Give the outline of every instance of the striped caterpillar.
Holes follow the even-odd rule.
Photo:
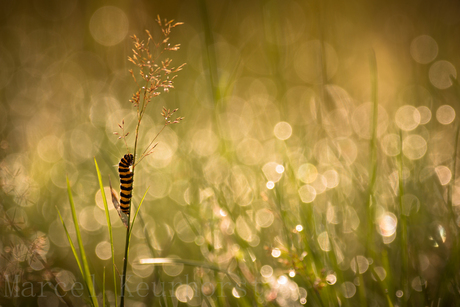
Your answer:
[[[133,163],[133,159],[134,159],[132,154],[127,154],[120,160],[118,169],[120,180],[120,201],[121,211],[129,216],[131,197],[132,197],[133,173],[130,169]]]
[[[112,197],[112,202],[120,217],[124,225],[128,227],[129,216],[130,210],[130,204],[132,196],[133,182],[133,172],[129,169],[133,164],[134,158],[132,154],[125,154],[120,161],[118,166],[118,170],[120,179],[120,201],[118,198],[114,189],[113,189],[109,177],[110,186]]]

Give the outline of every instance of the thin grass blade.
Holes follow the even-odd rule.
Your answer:
[[[145,258],[139,260],[138,264],[149,265],[153,265],[176,264],[183,264],[189,266],[206,268],[212,270],[220,272],[226,274],[233,283],[239,287],[242,285],[233,277],[232,278],[232,273],[225,269],[223,269],[215,265],[209,264],[209,263],[183,259],[173,258]]]
[[[115,301],[115,305],[118,306],[118,297],[117,278],[115,262],[115,258],[113,240],[113,235],[110,217],[107,201],[107,199],[105,193],[99,168],[96,159],[94,159],[97,174],[100,188],[103,201],[108,228],[110,241],[111,251],[112,261],[114,290]]]
[[[105,267],[104,265],[103,274],[102,290],[102,301],[103,307],[105,307],[106,303],[105,296]]]
[[[130,230],[129,231],[129,240],[130,242],[132,230],[134,226],[134,224],[136,220],[136,218],[142,205],[147,193],[149,189],[149,187],[148,187],[143,196],[140,202],[132,221]]]
[[[78,258],[77,252],[74,245],[66,226],[61,214],[58,208],[56,207],[59,217],[64,228],[66,235],[75,258],[81,274],[84,278],[84,274],[79,257]]]
[[[83,265],[83,276],[88,287],[90,294],[90,299],[93,305],[94,306],[98,306],[98,302],[96,296],[93,282],[91,278],[91,274],[89,268],[88,262],[84,248],[83,242],[82,240],[76,213],[75,207],[68,177],[66,177],[68,195],[71,208],[72,216],[74,224],[81,256],[81,260]]]

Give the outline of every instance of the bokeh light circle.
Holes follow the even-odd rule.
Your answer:
[[[428,123],[431,119],[432,115],[431,111],[428,107],[424,106],[421,106],[416,109],[419,111],[420,115],[420,124],[423,125]]]
[[[277,258],[281,256],[281,252],[279,248],[273,248],[272,250],[272,254],[271,252],[272,257]]]
[[[297,174],[298,179],[303,182],[306,183],[310,183],[316,180],[318,173],[317,169],[313,164],[307,163],[306,164],[302,164],[299,168]]]
[[[91,17],[89,26],[91,34],[95,41],[102,45],[107,46],[113,46],[119,43],[124,40],[128,33],[129,24],[128,19],[125,13],[120,9],[116,7],[112,6],[105,6],[98,9]]]
[[[395,234],[397,227],[398,220],[395,214],[391,212],[386,212],[378,218],[377,223],[377,230],[382,237],[390,237]]]
[[[178,301],[185,303],[189,302],[193,299],[194,295],[194,292],[191,286],[187,284],[183,284],[179,286],[178,286],[175,292],[175,295]]]
[[[315,188],[310,185],[303,185],[298,191],[299,194],[302,201],[302,202],[306,203],[310,203],[313,202],[316,197],[316,193],[317,195]]]
[[[49,135],[42,138],[39,142],[37,146],[37,151],[40,158],[45,161],[51,163],[56,162],[61,159],[64,151],[63,145],[60,139],[54,135]]]
[[[281,140],[285,140],[291,137],[292,133],[292,128],[290,124],[286,122],[280,122],[276,124],[274,129],[274,133],[277,138]]]
[[[346,281],[341,286],[342,291],[345,298],[350,298],[354,296],[356,292],[356,287],[352,282]]]
[[[271,190],[272,189],[276,186],[275,185],[273,181],[268,181],[266,184],[267,189]]]
[[[164,273],[170,276],[177,276],[182,273],[182,272],[184,268],[184,264],[180,263],[175,263],[173,264],[163,264],[163,269]],[[173,255],[171,255],[167,257],[170,258],[174,258],[178,259],[180,257]]]
[[[397,110],[395,117],[395,121],[397,125],[401,130],[406,131],[411,131],[418,127],[420,123],[421,118],[420,113],[416,107],[410,105],[406,105],[401,107]]]
[[[272,267],[268,265],[263,265],[265,266],[262,266],[260,270],[260,274],[265,278],[270,278],[273,274],[273,269]]]
[[[329,170],[327,170],[323,175],[326,181],[326,184],[327,188],[334,188],[338,186],[339,182],[339,175],[337,171],[333,169]]]
[[[440,124],[447,125],[451,123],[452,123],[455,118],[456,114],[455,110],[449,105],[443,105],[439,107],[436,112],[436,118]]]
[[[95,252],[98,257],[103,260],[107,260],[111,258],[111,247],[109,242],[107,241],[103,241],[99,243],[98,243],[95,249]]]
[[[98,207],[92,206],[87,206],[80,211],[79,216],[79,221],[81,225],[81,227],[87,231],[96,231],[100,229],[102,225],[101,224],[97,222],[96,215],[100,214],[103,215],[102,211],[97,208]]]
[[[272,182],[277,182],[281,179],[282,175],[282,172],[279,172],[280,168],[279,169],[280,166],[283,167],[283,171],[284,171],[284,167],[281,165],[275,162],[267,162],[262,168],[262,170],[264,174],[267,179],[268,180]]]
[[[436,88],[441,89],[447,89],[453,84],[451,78],[457,79],[457,73],[456,69],[453,64],[444,60],[440,60],[442,61],[437,61],[430,66],[429,73],[429,77],[430,81]]]
[[[356,257],[353,257],[350,263],[350,267],[354,273],[356,273],[358,269],[360,275],[364,273],[368,270],[369,266],[369,262],[367,258],[361,255],[357,255]]]
[[[438,165],[440,166],[435,167],[435,171],[441,184],[442,185],[446,185],[450,182],[452,177],[452,173],[450,169],[446,166],[442,165]]]
[[[374,271],[377,275],[381,282],[382,281],[386,278],[386,276],[387,274],[385,269],[383,267],[379,266],[374,268]]]
[[[261,227],[264,228],[270,227],[274,220],[274,215],[272,211],[266,208],[265,208],[257,211],[256,216],[256,224]]]
[[[391,156],[397,156],[400,152],[400,147],[401,147],[399,135],[395,134],[386,134],[381,141],[381,145],[382,149],[386,155]]]
[[[331,244],[330,242],[328,233],[325,231],[321,233],[318,236],[317,240],[320,247],[323,251],[327,251],[326,252],[331,250]]]
[[[421,35],[412,40],[410,47],[410,51],[411,55],[415,61],[421,64],[427,64],[434,60],[438,53],[438,45],[435,40],[431,37],[427,35]]]
[[[405,138],[402,145],[403,153],[406,157],[412,160],[416,160],[422,158],[425,154],[427,150],[427,143],[425,139],[421,136],[416,134],[412,134],[414,135],[410,135]]]
[[[337,281],[337,276],[334,274],[328,274],[326,277],[326,282],[330,285],[334,285]]]

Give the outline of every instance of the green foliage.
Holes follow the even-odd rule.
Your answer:
[[[456,3],[427,7],[414,1],[381,3],[360,0],[354,3],[335,1],[192,2],[168,3],[168,14],[186,24],[170,34],[177,23],[154,19],[142,0],[136,10],[107,6],[91,9],[78,2],[69,19],[58,20],[38,4],[24,12],[21,5],[0,21],[5,39],[0,49],[4,72],[0,77],[0,88],[4,103],[0,104],[0,295],[1,306],[51,304],[62,298],[67,305],[215,306],[451,306],[460,305],[460,233],[460,186],[457,180],[459,92],[456,67],[457,43],[451,38],[459,29]],[[135,178],[129,228],[125,229],[109,202],[103,178],[117,176],[114,166],[126,152],[135,154]],[[133,35],[132,83],[124,60],[129,46],[125,33],[141,33],[145,29],[155,29],[155,21],[161,28],[147,33],[145,41]],[[45,282],[43,298],[28,296],[29,283],[40,292],[40,282]],[[69,286],[83,282],[83,298],[77,297]],[[179,48],[169,40],[179,40],[184,48],[171,59],[167,54]],[[176,105],[187,120],[173,128],[184,118],[176,116]],[[178,80],[174,75],[189,63]],[[120,122],[116,138],[111,134]],[[12,284],[17,276],[17,292]]]
[[[113,241],[113,235],[112,228],[107,201],[100,171],[95,157],[94,161],[96,169],[98,180],[104,206],[107,223],[107,228],[109,233],[110,243],[111,256],[112,260],[113,278],[113,285],[114,285],[113,289],[114,293],[115,305],[118,306],[118,295],[117,278],[115,260],[115,255]],[[105,280],[103,283],[104,290],[105,288]],[[104,305],[106,300],[103,299]],[[104,279],[105,277],[105,269],[104,271]]]
[[[85,285],[88,290],[89,298],[92,306],[99,306],[96,298],[96,294],[93,283],[86,254],[85,252],[81,234],[74,203],[69,181],[67,177],[67,189],[72,216],[79,249],[80,251],[80,256],[81,260],[79,260],[75,252],[75,247],[74,247],[64,223],[59,212],[59,214],[71,246],[76,260],[82,273]]]

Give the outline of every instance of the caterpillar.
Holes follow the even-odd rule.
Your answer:
[[[132,154],[127,154],[120,160],[118,169],[120,180],[120,203],[121,211],[126,214],[129,215],[130,208],[129,208],[132,195],[133,174],[129,167],[133,165],[133,159],[134,159]]]
[[[109,181],[112,198],[112,202],[114,207],[117,211],[124,225],[128,227],[130,207],[130,201],[132,197],[133,172],[129,169],[131,165],[132,167],[134,158],[132,154],[126,154],[120,161],[118,167],[119,174],[120,180],[120,199],[119,201],[116,192],[112,187],[111,181],[109,176]]]

